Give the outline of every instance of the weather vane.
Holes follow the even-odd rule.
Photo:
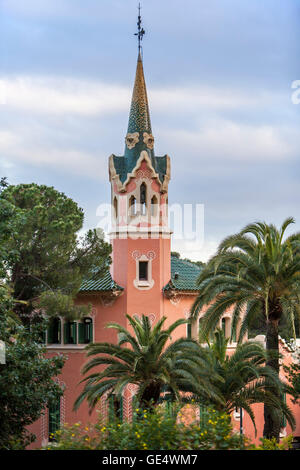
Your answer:
[[[139,9],[138,22],[137,20],[138,32],[134,34],[137,36],[138,36],[138,48],[140,53],[141,47],[141,43],[144,33],[145,35],[145,31],[141,26],[142,21],[141,18],[141,13],[140,15],[141,9],[140,4],[139,2],[138,11]]]

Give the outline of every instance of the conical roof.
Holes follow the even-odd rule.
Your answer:
[[[140,132],[141,133],[146,132],[150,134],[152,133],[150,117],[145,78],[144,77],[143,64],[140,52],[139,52],[136,71],[135,82],[132,96],[130,112],[129,116],[128,129],[128,133]]]
[[[152,161],[154,156],[152,131],[148,101],[145,79],[144,74],[142,58],[139,51],[137,63],[135,80],[131,102],[126,140],[124,156],[126,159],[126,166],[129,169],[134,167],[143,150],[147,151]]]

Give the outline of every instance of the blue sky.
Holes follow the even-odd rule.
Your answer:
[[[205,208],[205,240],[202,248],[195,243],[175,242],[172,248],[191,258],[206,260],[213,252],[222,238],[237,231],[250,221],[263,220],[279,225],[287,216],[294,216],[296,223],[292,229],[300,230],[299,202],[300,106],[292,103],[292,82],[300,79],[300,2],[296,0],[185,0],[143,0],[142,5],[143,24],[147,32],[143,41],[144,70],[146,77],[156,155],[170,154],[172,177],[169,188],[169,203],[203,203]],[[0,0],[0,52],[1,56],[0,83],[0,174],[8,177],[10,183],[33,182],[51,185],[76,200],[86,213],[85,228],[98,225],[96,210],[99,204],[110,201],[110,187],[108,179],[108,158],[111,153],[123,154],[137,55],[136,36],[137,0]]]

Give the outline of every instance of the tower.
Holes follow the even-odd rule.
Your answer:
[[[168,227],[168,185],[170,178],[170,159],[168,155],[156,156],[154,149],[154,138],[152,131],[140,43],[144,31],[140,26],[141,22],[139,15],[138,27],[139,46],[135,80],[130,109],[127,133],[125,139],[125,148],[123,156],[110,155],[109,160],[109,175],[111,186],[112,224],[111,238],[113,257],[111,272],[112,277],[116,282],[124,287],[124,293],[122,297],[122,311],[130,315],[139,315],[143,314],[152,315],[155,320],[164,315],[163,287],[170,281],[170,241],[171,233]]]

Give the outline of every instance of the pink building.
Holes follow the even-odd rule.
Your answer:
[[[85,402],[76,413],[72,411],[74,402],[81,389],[79,383],[82,378],[80,370],[86,360],[84,348],[88,342],[116,342],[116,335],[113,330],[104,328],[108,321],[115,321],[127,327],[129,326],[125,315],[148,315],[153,322],[166,315],[168,325],[180,318],[187,317],[197,294],[196,280],[201,270],[197,265],[171,256],[171,232],[168,225],[168,189],[171,163],[168,155],[156,156],[154,152],[154,144],[141,54],[138,58],[127,133],[125,139],[125,151],[123,156],[110,155],[109,160],[109,177],[111,185],[111,200],[113,215],[113,224],[110,236],[113,249],[111,271],[104,277],[94,276],[83,283],[77,299],[78,304],[92,304],[91,316],[80,322],[66,322],[58,316],[47,335],[47,349],[49,355],[63,353],[68,357],[59,381],[65,388],[63,397],[56,407],[46,412],[30,429],[37,435],[37,442],[31,447],[36,448],[47,443],[49,435],[59,424],[80,422],[84,423],[97,421],[97,414],[96,410],[90,416]],[[125,417],[130,417],[132,397],[135,389],[129,386],[123,396],[121,410]],[[244,433],[254,439],[254,430],[248,416],[243,416]],[[263,406],[257,406],[257,425],[260,438],[262,434],[263,422]],[[220,323],[229,336],[231,319],[229,311]],[[102,397],[99,407],[100,412],[105,414],[109,403]],[[185,325],[177,329],[177,337],[184,336],[190,333]],[[282,345],[287,362],[292,360],[292,352]],[[232,418],[235,427],[239,430],[239,415],[237,412]],[[296,434],[300,435],[300,418]],[[290,433],[290,429],[284,428],[283,433]],[[235,343],[231,343],[229,349],[235,348]],[[196,336],[197,330],[191,333]]]

